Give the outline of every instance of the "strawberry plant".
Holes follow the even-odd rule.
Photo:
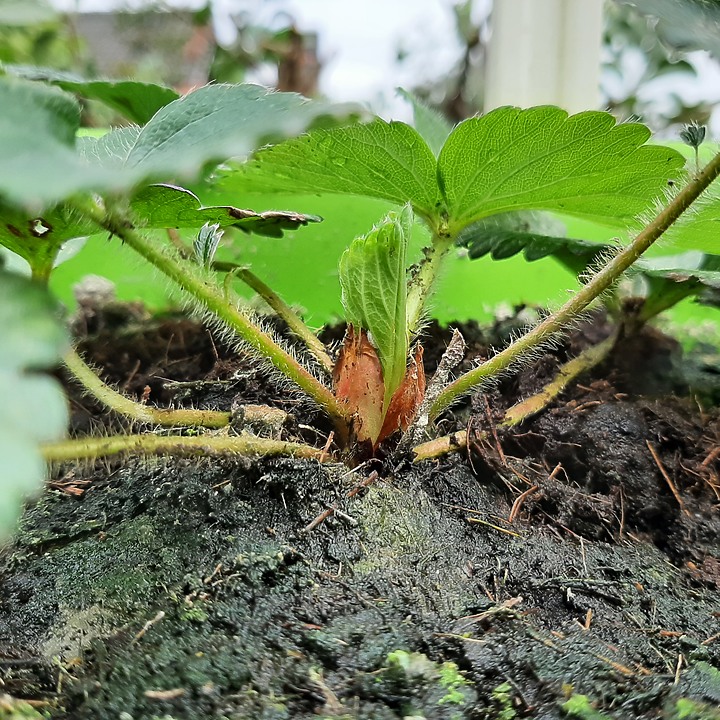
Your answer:
[[[175,285],[190,304],[228,339],[311,399],[329,417],[334,433],[326,448],[245,434],[141,434],[67,440],[41,446],[45,459],[52,461],[128,452],[288,454],[315,458],[336,457],[354,464],[402,436],[400,451],[413,445],[416,459],[431,455],[438,444],[416,444],[433,434],[432,423],[458,400],[504,372],[558,334],[597,299],[610,296],[624,272],[638,266],[650,288],[647,316],[660,310],[671,286],[681,295],[712,284],[703,267],[680,282],[677,274],[636,262],[665,233],[673,233],[681,246],[692,231],[694,247],[711,249],[717,202],[706,203],[692,220],[692,230],[674,225],[720,173],[720,155],[691,176],[686,173],[684,157],[672,148],[648,144],[650,130],[637,123],[618,124],[608,113],[586,112],[571,116],[557,107],[501,108],[451,127],[416,102],[416,126],[367,117],[355,106],[335,106],[249,85],[203,87],[180,99],[163,88],[129,83],[91,84],[39,74],[39,82],[12,76],[10,68],[0,80],[0,155],[5,171],[0,178],[0,244],[26,260],[37,283],[47,283],[64,245],[76,238],[99,232],[128,246]],[[204,206],[193,188],[215,185],[241,199],[250,190],[364,196],[390,201],[398,207],[363,236],[348,241],[338,265],[348,331],[338,357],[331,356],[295,312],[247,267],[215,260],[220,239],[240,231],[272,236],[321,220],[316,216],[285,211],[262,213],[227,205]],[[452,344],[436,378],[426,384],[422,363],[422,327],[429,314],[434,283],[460,242],[475,256],[491,250],[497,258],[524,250],[529,259],[552,253],[584,275],[584,284],[566,303],[497,354],[452,381],[446,381],[461,357],[460,340]],[[152,409],[134,402],[104,384],[72,349],[63,359],[70,372],[105,405],[147,424],[230,429],[234,417],[229,409],[210,411]],[[582,218],[605,227],[613,249],[511,228],[530,211]],[[68,91],[91,95],[118,108],[127,107],[129,118],[145,124],[117,128],[100,138],[76,138],[80,106]],[[265,330],[232,289],[236,279],[248,284],[281,316],[298,340],[292,348]],[[416,258],[408,245],[414,225],[423,225],[429,239]],[[503,233],[483,236],[492,218]],[[189,245],[176,230],[193,235]]]

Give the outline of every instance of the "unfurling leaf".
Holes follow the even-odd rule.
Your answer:
[[[680,131],[680,137],[683,142],[696,150],[701,145],[705,138],[706,132],[706,127],[695,122],[687,125]]]
[[[207,223],[201,227],[193,245],[193,247],[197,261],[205,268],[210,268],[220,241],[224,233],[220,228],[218,223],[213,224]]]
[[[342,300],[348,323],[367,331],[370,341],[376,349],[382,365],[385,390],[382,410],[387,410],[393,395],[405,376],[410,340],[407,319],[407,303],[406,252],[413,219],[411,207],[407,205],[401,213],[391,213],[369,233],[354,240],[341,258],[339,272],[342,294]]]
[[[401,213],[391,213],[369,233],[355,239],[340,260],[340,278],[343,302],[349,329],[335,372],[335,389],[337,397],[346,402],[356,419],[354,430],[358,442],[370,441],[373,447],[399,429],[407,429],[424,395],[425,381],[421,360],[423,351],[419,346],[408,367],[410,336],[407,319],[406,249],[413,221],[412,210],[408,204]]]

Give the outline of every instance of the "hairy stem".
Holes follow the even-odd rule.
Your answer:
[[[234,263],[228,263],[220,261],[212,261],[212,269],[237,277],[257,293],[286,324],[292,333],[305,344],[310,352],[327,372],[332,372],[333,364],[323,345],[310,329],[284,300],[259,278],[247,268],[242,267]],[[175,229],[168,228],[167,233],[170,240],[184,259],[190,259],[193,253],[191,249],[184,243]]]
[[[554,379],[543,387],[541,391],[512,406],[506,412],[500,427],[512,427],[537,414],[545,409],[580,375],[596,366],[607,356],[614,346],[618,336],[614,334],[600,343],[590,346],[574,358],[562,365]]]
[[[619,278],[691,205],[720,174],[720,153],[718,153],[698,175],[690,181],[666,207],[635,238],[629,245],[615,256],[557,311],[546,318],[529,332],[483,364],[459,377],[440,394],[431,408],[430,417],[435,418],[460,397],[487,379],[498,375],[521,358],[529,351],[553,337],[584,310],[599,296],[613,285]]]
[[[227,412],[189,409],[167,409],[151,407],[134,401],[108,386],[85,362],[73,348],[62,360],[70,372],[84,387],[87,391],[104,405],[118,413],[135,421],[168,427],[173,426],[198,426],[210,428],[223,428],[231,422],[231,414]]]
[[[47,462],[70,462],[85,459],[93,459],[129,453],[137,455],[195,455],[206,456],[239,455],[261,456],[288,455],[301,458],[320,459],[322,451],[306,444],[272,440],[248,435],[230,436],[226,435],[208,436],[168,436],[149,434],[131,434],[102,438],[82,438],[66,440],[42,445],[41,452]]]
[[[336,400],[331,391],[304,368],[285,350],[277,344],[233,305],[227,302],[223,292],[220,288],[195,274],[181,259],[161,250],[129,226],[124,217],[118,215],[109,208],[104,212],[93,202],[82,204],[78,201],[77,208],[100,227],[119,237],[130,247],[196,299],[260,355],[268,359],[274,367],[298,386],[311,398],[326,411],[339,429],[347,425],[343,406]]]
[[[333,364],[323,345],[310,329],[283,299],[253,273],[249,269],[241,268],[234,271],[234,275],[256,292],[287,325],[291,332],[297,337],[304,342],[310,352],[327,372],[332,372]]]
[[[432,245],[424,249],[425,256],[419,264],[416,273],[409,283],[407,299],[407,307],[408,327],[411,333],[416,331],[424,313],[428,297],[432,291],[441,267],[443,260],[454,243],[454,237],[437,231],[433,236]]]

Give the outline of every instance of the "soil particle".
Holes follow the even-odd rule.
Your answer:
[[[0,556],[0,682],[4,693],[34,701],[52,717],[77,719],[246,718],[489,719],[591,717],[617,718],[713,718],[720,698],[720,526],[717,490],[717,416],[687,399],[644,395],[623,380],[626,371],[612,359],[570,391],[553,408],[509,432],[481,435],[510,403],[533,392],[593,333],[601,340],[607,329],[593,326],[456,411],[457,427],[471,426],[469,452],[418,465],[374,466],[379,479],[349,500],[346,495],[371,469],[288,459],[202,461],[136,459],[71,468],[28,508],[16,539]],[[100,318],[85,346],[108,377],[138,396],[150,385],[152,402],[171,400],[165,378],[196,384],[174,389],[173,401],[227,408],[236,394],[256,402],[273,385],[193,323],[181,318],[145,321],[135,314],[114,324]],[[439,357],[448,332],[429,327],[425,342],[429,370]],[[497,340],[468,327],[475,351],[484,354]],[[307,532],[308,524],[331,504],[342,510]],[[77,397],[95,422],[118,422]],[[296,398],[274,397],[271,402],[297,412]],[[217,389],[207,379],[228,381]]]

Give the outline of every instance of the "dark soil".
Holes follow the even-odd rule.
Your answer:
[[[0,692],[32,701],[36,710],[56,718],[95,719],[465,718],[509,720],[516,718],[720,718],[720,427],[714,371],[683,356],[676,342],[651,330],[621,345],[604,365],[582,379],[549,410],[511,431],[492,431],[507,406],[539,389],[566,358],[609,332],[597,317],[518,373],[457,409],[442,430],[470,429],[469,451],[414,465],[377,463],[357,468],[288,459],[127,459],[60,468],[42,497],[28,508],[15,542],[0,555]],[[305,440],[322,444],[327,429],[310,405],[294,394],[279,395],[271,381],[195,323],[182,317],[147,319],[139,308],[120,307],[85,316],[78,325],[84,350],[112,382],[148,402],[228,409],[234,398],[280,406],[295,416],[289,435],[303,431]],[[73,430],[115,432],[125,425],[73,389]],[[513,330],[512,323],[485,331],[473,326],[462,327],[474,357],[485,355]],[[441,354],[450,331],[431,326],[425,344],[429,372]],[[307,533],[302,529],[331,504],[342,510]],[[375,469],[379,479],[349,500],[345,496]]]

